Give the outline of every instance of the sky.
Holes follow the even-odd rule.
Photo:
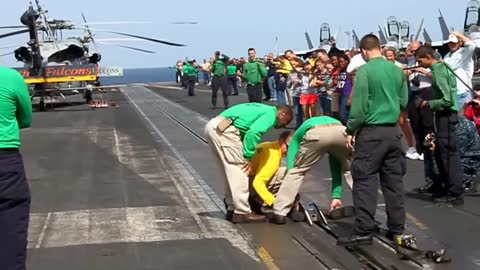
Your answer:
[[[147,0],[122,1],[114,0],[93,0],[71,1],[59,0],[41,0],[41,4],[48,10],[49,17],[70,20],[76,23],[82,23],[82,10],[89,22],[136,21],[149,22],[149,24],[95,25],[96,29],[103,29],[153,37],[188,45],[184,47],[173,47],[146,41],[125,41],[116,43],[137,47],[157,52],[153,55],[109,45],[101,44],[96,45],[102,55],[101,66],[118,66],[126,68],[158,67],[173,66],[177,59],[194,58],[198,61],[213,56],[214,51],[218,50],[231,57],[246,56],[248,47],[256,48],[258,57],[277,49],[280,53],[286,49],[303,50],[307,48],[304,32],[308,31],[314,44],[318,47],[320,26],[324,23],[329,23],[333,36],[336,32],[338,47],[351,46],[352,42],[348,44],[345,32],[354,29],[359,37],[372,32],[377,33],[379,25],[384,26],[389,16],[396,16],[399,21],[408,20],[411,27],[411,33],[415,34],[423,17],[425,20],[424,25],[433,40],[441,40],[441,33],[438,20],[440,8],[449,27],[459,31],[463,29],[466,8],[469,0],[404,0],[400,1],[386,0],[337,0],[333,1],[301,0],[292,1],[254,0],[231,1],[217,0],[181,0],[169,1]],[[0,25],[20,25],[19,17],[28,7],[29,0],[3,0],[7,2],[0,17]],[[28,39],[28,33],[22,35],[0,39],[0,48],[24,44]],[[0,65],[15,67],[22,66],[12,55],[0,57]],[[107,38],[125,38],[125,37],[94,31],[96,39]],[[197,25],[174,25],[169,23],[177,21],[197,21]],[[78,36],[83,31],[64,31],[63,36]],[[10,49],[0,49],[0,54],[8,53]],[[0,29],[1,34],[12,30]]]

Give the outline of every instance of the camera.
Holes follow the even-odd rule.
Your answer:
[[[418,76],[415,76],[411,81],[411,82],[414,86],[418,87],[420,86],[420,82],[418,78]]]
[[[430,149],[434,147],[434,143],[436,139],[435,135],[434,133],[431,133],[427,134],[423,143],[423,146],[426,148],[430,148]]]

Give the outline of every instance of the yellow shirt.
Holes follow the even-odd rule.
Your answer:
[[[265,142],[257,145],[257,149],[251,160],[252,164],[250,175],[255,177],[253,181],[253,187],[256,192],[267,205],[271,206],[275,199],[274,195],[269,191],[267,187],[272,178],[280,167],[281,163],[282,154],[281,147],[278,141],[272,142]]]
[[[293,69],[291,63],[287,60],[286,59],[280,62],[274,62],[277,66],[277,70],[276,72],[284,74],[289,74]]]

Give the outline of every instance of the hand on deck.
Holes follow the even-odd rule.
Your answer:
[[[338,199],[334,198],[333,200],[332,198],[331,207],[330,211],[331,211],[338,208],[342,207],[342,203],[340,199]]]

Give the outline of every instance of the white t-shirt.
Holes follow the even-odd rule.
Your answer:
[[[415,72],[414,70],[410,70],[413,72],[409,75],[410,86],[412,91],[417,91],[421,89],[431,87],[432,79],[426,75],[418,72]],[[418,62],[416,62],[415,58],[409,58],[408,61],[407,67],[414,67],[418,66]],[[416,77],[414,76],[418,76],[419,86],[417,86],[413,85],[411,81]],[[430,68],[425,69],[429,72],[431,72]]]
[[[363,58],[361,54],[359,53],[351,58],[350,62],[347,68],[347,73],[350,73],[355,70],[362,66],[362,65],[366,64],[366,62]]]
[[[462,83],[459,79],[460,77],[471,89],[472,85],[472,79],[474,71],[474,66],[473,55],[475,51],[476,45],[473,41],[469,41],[464,44],[465,45],[453,53],[450,52],[445,55],[444,60],[453,70],[458,77],[457,80],[457,93],[462,94],[468,91],[470,89]]]

